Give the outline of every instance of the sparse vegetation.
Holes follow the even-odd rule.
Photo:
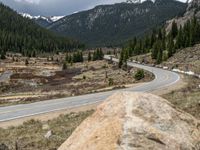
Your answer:
[[[12,126],[7,129],[4,129],[0,128],[0,149],[8,147],[9,149],[10,150],[16,150],[16,146],[19,150],[27,149],[32,150],[42,150],[49,149],[47,150],[57,149],[72,133],[81,122],[86,118],[93,113],[93,109],[89,111],[81,112],[77,113],[73,113],[65,115],[62,115],[57,118],[50,120],[46,122],[42,122],[37,120],[32,120],[25,122],[21,125],[16,127]],[[51,135],[47,138],[45,136],[48,131],[51,131]],[[7,149],[3,149],[1,150],[5,150]]]
[[[195,78],[193,77],[185,76],[185,80],[188,84],[187,87],[183,88],[184,89],[177,90],[165,95],[162,96],[173,104],[178,108],[189,113],[194,116],[198,119],[200,119],[200,79]]]

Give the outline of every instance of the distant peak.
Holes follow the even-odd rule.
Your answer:
[[[48,17],[39,15],[37,16],[33,16],[27,13],[18,13],[25,18],[33,19],[37,19],[35,20],[40,19],[41,19],[45,20],[49,22],[55,22],[60,19],[64,17],[65,16],[54,16]]]

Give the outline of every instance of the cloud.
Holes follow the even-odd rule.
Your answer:
[[[17,2],[26,3],[35,4],[39,4],[40,2],[40,0],[14,0]]]
[[[122,2],[124,2],[127,0],[0,0],[0,1],[14,9],[18,11],[19,12],[29,13],[32,15],[42,15],[46,16],[61,15],[65,15],[72,14],[72,13],[88,9],[92,8],[97,5],[104,4],[110,4]],[[182,1],[186,1],[184,0],[179,0]]]

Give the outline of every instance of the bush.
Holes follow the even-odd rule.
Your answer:
[[[134,77],[136,80],[140,80],[144,78],[145,77],[144,72],[144,70],[138,70],[134,76]]]
[[[27,66],[29,63],[28,59],[25,60],[25,65]]]
[[[6,57],[4,53],[2,53],[0,59],[3,59],[1,60],[6,59]]]
[[[114,80],[111,78],[109,78],[108,83],[109,81],[109,86],[115,85],[114,84]]]
[[[83,74],[83,80],[87,79],[86,78],[85,74],[84,76]]]
[[[67,65],[65,61],[63,64],[62,70],[66,70],[67,69]]]

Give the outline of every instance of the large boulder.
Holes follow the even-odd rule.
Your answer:
[[[110,97],[103,103],[98,107],[95,113],[84,121],[73,133],[66,142],[62,144],[59,150],[130,150],[134,149],[145,150],[151,149],[156,150],[158,149],[163,150],[200,150],[200,122],[192,116],[182,111],[177,109],[166,100],[152,94],[138,93],[123,92],[121,93],[117,93]]]

